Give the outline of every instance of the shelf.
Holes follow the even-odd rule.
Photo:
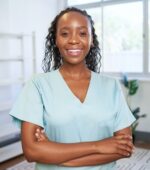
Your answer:
[[[12,123],[12,119],[10,115],[8,114],[12,107],[15,102],[17,95],[26,81],[27,77],[27,76],[31,76],[28,74],[34,74],[36,71],[36,48],[35,50],[36,44],[35,33],[33,32],[32,34],[12,33],[0,32],[0,40],[2,44],[4,40],[4,47],[7,49],[2,49],[2,52],[0,56],[0,63],[1,63],[3,67],[0,66],[1,68],[0,86],[2,94],[0,103],[0,127],[1,131],[0,136],[0,163],[6,160],[22,154],[22,149],[18,134],[20,133],[20,130],[15,128],[17,127]],[[30,55],[28,55],[28,49],[30,53],[31,52],[32,57],[29,57]],[[12,50],[16,50],[14,49],[19,49],[14,54]],[[28,61],[32,61],[31,62],[28,67]],[[6,51],[10,49],[10,52]],[[29,42],[30,40],[29,45],[28,44],[28,40]],[[31,69],[31,71],[29,70],[27,69]],[[6,72],[7,74],[4,73]]]
[[[0,156],[1,154],[0,159],[0,163],[1,163],[7,160],[22,154],[23,153],[22,148],[21,141],[20,141],[13,143],[7,146],[0,148]]]
[[[10,33],[0,33],[0,38],[8,38],[8,39],[12,38],[17,39],[15,38],[19,39],[23,38],[25,36],[32,36],[32,34],[24,34]]]
[[[24,84],[25,82],[23,78],[18,78],[17,80],[7,79],[0,80],[0,86],[4,86],[16,84],[21,84],[19,83]]]
[[[18,62],[23,62],[24,61],[23,58],[11,58],[1,59],[0,57],[0,62],[15,62],[13,61]]]

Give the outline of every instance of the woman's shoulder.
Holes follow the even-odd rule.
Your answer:
[[[95,81],[97,85],[96,85],[98,89],[104,89],[102,90],[108,93],[106,94],[112,94],[120,92],[120,89],[122,92],[121,83],[118,78],[108,75],[100,73],[94,73],[95,75]]]
[[[46,80],[52,78],[56,71],[50,71],[52,72],[41,73],[37,73],[31,76],[31,80],[34,81],[41,81]]]
[[[57,71],[50,71],[52,72],[41,73],[37,73],[31,76],[30,78],[26,83],[26,84],[30,83],[29,84],[31,83],[37,86],[41,86],[42,84],[42,86],[48,84],[54,80],[55,78],[55,72]]]
[[[100,73],[95,73],[94,71],[94,74],[96,78],[96,80],[100,82],[100,83],[109,84],[113,84],[117,82],[119,80],[117,78],[106,74]]]

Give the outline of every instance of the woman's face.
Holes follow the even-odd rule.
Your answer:
[[[60,17],[59,21],[58,19],[56,34],[56,45],[58,48],[63,60],[63,63],[73,64],[77,64],[81,63],[85,61],[85,58],[89,51],[92,44],[92,39],[91,26],[89,21],[87,17],[77,12],[69,12]]]

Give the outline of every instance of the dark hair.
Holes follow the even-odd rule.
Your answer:
[[[77,8],[73,7],[69,7],[71,8],[67,8],[59,13],[54,19],[51,24],[50,28],[48,30],[48,35],[46,36],[45,51],[45,56],[42,62],[42,67],[44,71],[45,72],[49,72],[49,71],[58,69],[62,64],[61,61],[61,56],[58,48],[57,47],[55,42],[56,38],[56,34],[58,19],[59,21],[60,17],[66,13],[71,12],[78,12],[83,15],[87,17],[89,19],[92,29],[93,42],[93,46],[91,46],[90,50],[85,59],[87,66],[89,69],[95,72],[99,72],[100,70],[101,62],[100,64],[101,57],[99,45],[99,43],[97,39],[97,35],[95,33],[94,23],[90,15],[89,16],[85,10],[81,10]]]

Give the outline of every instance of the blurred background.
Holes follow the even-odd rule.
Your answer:
[[[10,159],[22,153],[20,142],[20,134],[19,129],[16,128],[8,114],[15,100],[26,81],[34,74],[43,72],[41,68],[41,65],[44,54],[45,39],[51,22],[58,12],[68,6],[74,6],[81,9],[85,9],[92,17],[95,23],[95,29],[99,39],[102,57],[102,61],[101,74],[108,74],[119,78],[126,98],[129,106],[138,119],[137,123],[134,130],[135,138],[138,141],[146,142],[150,143],[150,78],[150,25],[150,0],[67,0],[0,0],[0,131],[0,163]]]

